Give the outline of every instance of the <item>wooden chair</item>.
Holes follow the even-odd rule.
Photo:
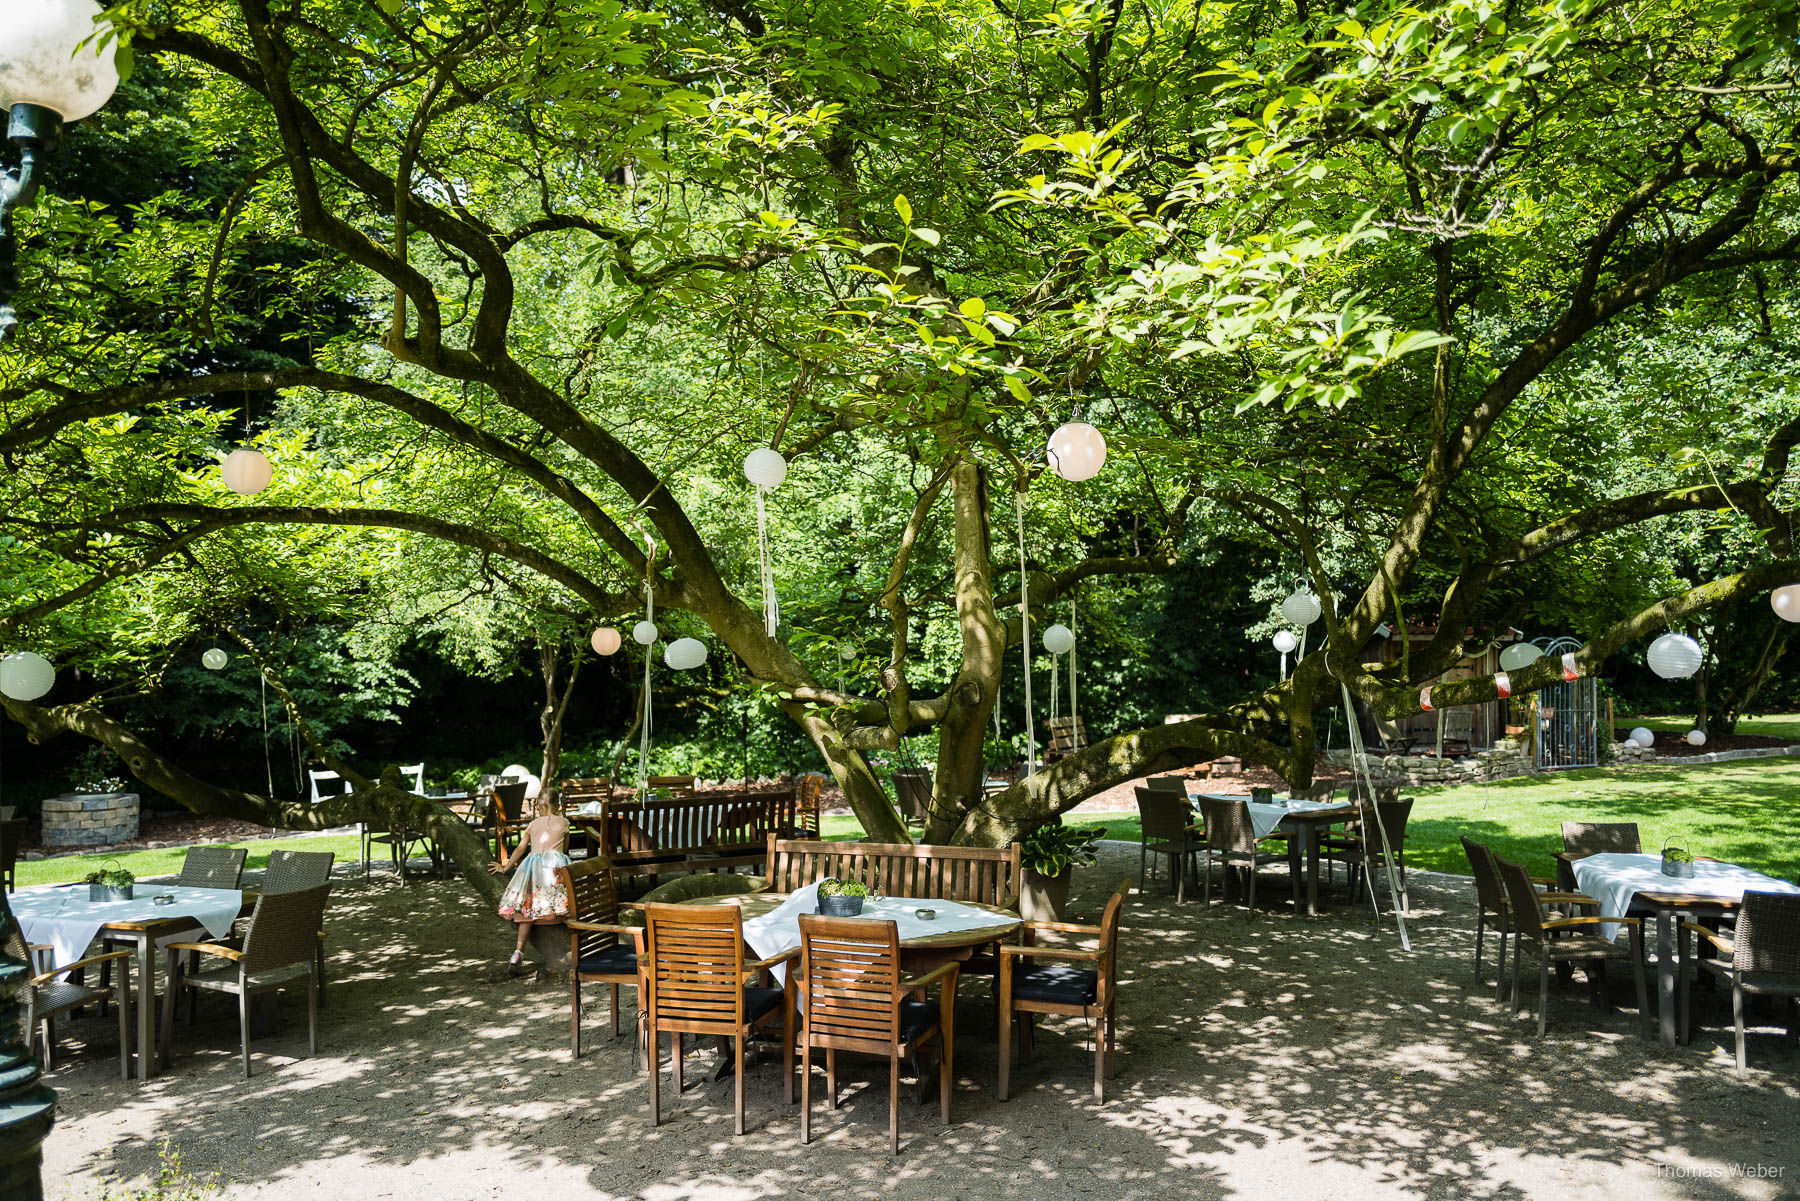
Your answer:
[[[798,947],[758,963],[745,964],[741,909],[735,905],[701,906],[650,904],[643,907],[646,920],[641,987],[646,994],[644,1012],[653,1125],[660,1125],[660,1034],[671,1033],[676,1095],[683,1090],[682,1036],[689,1033],[733,1038],[735,1045],[735,1132],[744,1134],[744,1043],[758,1028],[770,1032],[778,1024],[784,1052],[785,1101],[793,1103],[793,1013],[782,988],[750,986],[750,979],[798,956]]]
[[[1789,1038],[1800,1043],[1800,895],[1747,890],[1738,911],[1734,932],[1725,936],[1695,922],[1681,922],[1679,1003],[1682,1042],[1688,1042],[1691,1035],[1691,983],[1694,963],[1731,986],[1735,1039],[1735,1072],[1741,1080],[1746,1074],[1745,995],[1773,996],[1784,1000]],[[1697,934],[1726,958],[1691,959],[1689,954],[1690,934]]]
[[[5,942],[6,953],[23,964],[34,965],[16,996],[24,1011],[23,1029],[27,1047],[41,1035],[42,1065],[46,1070],[54,1068],[55,1018],[100,1002],[110,1001],[117,1006],[120,1070],[121,1080],[129,1080],[130,1028],[130,990],[128,964],[121,961],[117,984],[92,988],[77,980],[58,979],[70,973],[84,973],[86,968],[98,964],[108,971],[115,960],[129,961],[133,953],[128,950],[110,951],[40,972],[35,969],[45,965],[33,946],[27,946],[17,923],[10,923]]]
[[[0,821],[0,876],[3,880],[5,890],[9,893],[16,889],[16,866],[25,833],[29,824],[28,820],[9,817]]]
[[[569,977],[571,992],[571,1059],[579,1059],[582,1051],[580,1016],[582,983],[602,983],[608,985],[612,1035],[619,1037],[619,986],[639,984],[642,930],[619,923],[619,905],[610,862],[601,855],[570,864],[558,870],[569,902],[569,917],[565,924],[571,939]],[[644,998],[638,997],[641,1012]]]
[[[613,793],[613,781],[608,777],[592,777],[588,778],[568,778],[560,782],[558,794],[562,814],[566,816],[579,810],[582,806],[591,802],[611,800]]]
[[[695,793],[696,778],[691,775],[650,776],[646,782],[646,792],[656,791],[664,793],[672,797],[692,797]]]
[[[512,852],[529,821],[522,813],[528,783],[520,781],[495,784],[490,790],[490,808],[489,813],[490,831],[495,843],[497,858],[505,860]]]
[[[1257,868],[1265,863],[1286,862],[1286,856],[1260,851],[1246,801],[1202,796],[1200,802],[1205,824],[1204,876],[1203,897],[1206,904],[1210,905],[1213,862],[1217,861],[1227,873],[1234,867],[1244,870],[1247,876],[1247,908],[1254,914]],[[1221,891],[1223,899],[1225,880],[1221,880]]]
[[[813,1049],[825,1051],[828,1096],[833,1110],[838,1104],[836,1053],[841,1050],[887,1056],[889,1060],[889,1132],[890,1156],[898,1152],[898,1101],[901,1058],[912,1062],[922,1094],[925,1079],[917,1053],[935,1040],[940,1050],[939,1095],[941,1121],[948,1125],[953,1077],[954,1007],[959,965],[951,961],[915,978],[902,978],[896,922],[803,915],[797,918],[801,934],[797,990],[803,1001],[801,1034],[801,1135],[803,1144],[811,1143],[810,1094]],[[937,1006],[908,996],[919,997],[933,984],[940,986]]]
[[[1189,864],[1197,864],[1206,851],[1205,831],[1194,821],[1193,811],[1185,795],[1177,795],[1160,788],[1140,786],[1135,789],[1140,819],[1140,886],[1153,875],[1156,855],[1169,857],[1173,888],[1179,903],[1185,899],[1185,881]]]
[[[923,844],[889,844],[779,839],[772,835],[767,840],[765,875],[771,891],[792,892],[826,876],[862,881],[880,894],[897,897],[936,898],[993,905],[1003,909],[1016,909],[1020,892],[1021,848],[1017,842],[1001,849]]]
[[[932,794],[932,773],[926,769],[901,769],[892,774],[898,812],[908,824],[924,824],[928,818]]]
[[[1616,959],[1628,959],[1633,971],[1643,1033],[1648,1037],[1651,1027],[1644,966],[1642,919],[1624,917],[1562,916],[1544,912],[1543,899],[1525,868],[1494,854],[1493,861],[1506,887],[1514,942],[1513,967],[1513,1013],[1518,1013],[1522,1001],[1521,951],[1529,943],[1540,959],[1538,1036],[1545,1034],[1550,967],[1554,963],[1581,961],[1593,965]],[[1621,946],[1596,932],[1585,932],[1579,928],[1605,922],[1625,925],[1629,934],[1628,946]],[[1603,1003],[1610,1004],[1603,987],[1598,991]],[[1597,986],[1603,983],[1603,977],[1592,977]]]
[[[1026,922],[1024,928],[1028,940],[1035,931],[1055,931],[1097,939],[1095,949],[1004,944],[1000,949],[1001,965],[993,987],[999,1006],[999,1100],[1008,1100],[1013,1018],[1021,1016],[1020,1049],[1022,1058],[1031,1054],[1034,1013],[1078,1016],[1094,1023],[1094,1099],[1103,1100],[1104,1079],[1116,1076],[1117,942],[1123,905],[1130,891],[1131,881],[1121,880],[1105,907],[1099,927],[1057,922]],[[1020,964],[1019,960],[1054,960],[1048,964]],[[1086,963],[1093,967],[1078,968],[1069,965]]]
[[[804,773],[796,780],[794,798],[794,812],[792,822],[776,831],[786,838],[818,839],[821,832],[821,802],[825,776],[820,773]]]
[[[1053,762],[1088,746],[1088,740],[1084,718],[1077,716],[1052,718],[1047,721],[1048,740],[1044,753],[1044,762]]]
[[[214,943],[174,943],[166,947],[168,986],[163,1005],[161,1043],[166,1057],[172,1055],[174,1009],[177,996],[185,990],[212,990],[238,997],[243,1077],[250,1076],[250,997],[291,987],[304,978],[307,992],[309,1054],[317,1054],[317,978],[315,964],[319,936],[330,887],[324,886],[287,893],[264,893],[258,898],[241,950]],[[230,961],[231,966],[189,974],[180,970],[183,951]]]

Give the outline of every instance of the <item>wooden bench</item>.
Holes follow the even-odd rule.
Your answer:
[[[792,892],[827,876],[861,881],[881,895],[914,898],[935,898],[1016,909],[1021,882],[1021,847],[1017,842],[1005,848],[788,840],[768,836],[765,874],[772,892]]]
[[[767,840],[797,830],[817,831],[819,788],[804,781],[782,790],[701,792],[688,796],[644,801],[605,799],[599,816],[568,815],[572,826],[590,832],[597,841],[597,852],[611,859],[615,875],[650,877],[761,866],[765,859]]]

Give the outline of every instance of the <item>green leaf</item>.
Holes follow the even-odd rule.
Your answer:
[[[913,218],[913,209],[908,198],[903,194],[899,194],[894,201],[894,206],[902,221],[910,225]]]

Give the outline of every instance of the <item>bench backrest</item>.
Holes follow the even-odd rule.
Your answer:
[[[741,792],[703,792],[691,796],[627,802],[608,800],[604,803],[602,849],[621,871],[635,861],[665,860],[699,854],[754,854],[763,848],[769,835],[795,826],[800,790],[791,788],[777,791]]]
[[[1018,842],[1004,848],[787,840],[769,836],[765,875],[773,892],[792,892],[827,876],[863,882],[880,895],[913,898],[933,898],[1010,907],[1016,905],[1020,893],[1021,848]]]

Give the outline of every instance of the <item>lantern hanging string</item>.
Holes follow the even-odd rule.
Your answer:
[[[1071,734],[1071,747],[1076,750],[1082,749],[1084,742],[1078,717],[1077,698],[1077,677],[1076,656],[1079,643],[1075,601],[1072,595],[1069,604],[1069,624],[1073,642],[1069,651],[1070,669],[1069,688],[1070,692],[1069,711]]]
[[[1381,840],[1381,857],[1385,870],[1391,899],[1398,899],[1393,912],[1403,949],[1411,952],[1410,939],[1404,916],[1410,908],[1405,888],[1395,869],[1392,849],[1389,843],[1386,826],[1380,815],[1378,796],[1372,779],[1368,756],[1347,684],[1339,680],[1347,724],[1353,768],[1361,778],[1370,808],[1371,822],[1379,832]],[[1365,878],[1371,881],[1368,887],[1371,904],[1378,919],[1379,905],[1372,882],[1374,873],[1365,872]]]
[[[760,485],[755,485],[755,494],[758,544],[765,632],[768,637],[775,638],[780,622],[779,603],[777,597],[768,546],[765,498],[766,489]]]
[[[1025,492],[1023,488],[1015,492],[1015,499],[1021,579],[1020,596],[1021,625],[1024,668],[1024,700],[1028,779],[1035,777],[1037,759],[1033,710],[1031,634],[1029,612],[1029,593],[1024,528]]]
[[[1061,656],[1052,651],[1052,680],[1050,706],[1049,725],[1053,742],[1060,717],[1060,691],[1059,672]]]
[[[272,756],[270,741],[267,702],[267,677],[259,669],[258,673],[262,696],[261,708],[265,754],[265,764],[269,799],[274,799],[272,772]]]
[[[637,780],[638,792],[641,799],[645,795],[648,776],[647,766],[652,726],[652,677],[656,640],[652,640],[644,645],[644,675],[642,689],[643,717],[640,734],[640,753]],[[646,621],[654,625],[654,594],[653,583],[656,546],[653,540],[646,534],[647,554],[643,589],[646,607]]]

